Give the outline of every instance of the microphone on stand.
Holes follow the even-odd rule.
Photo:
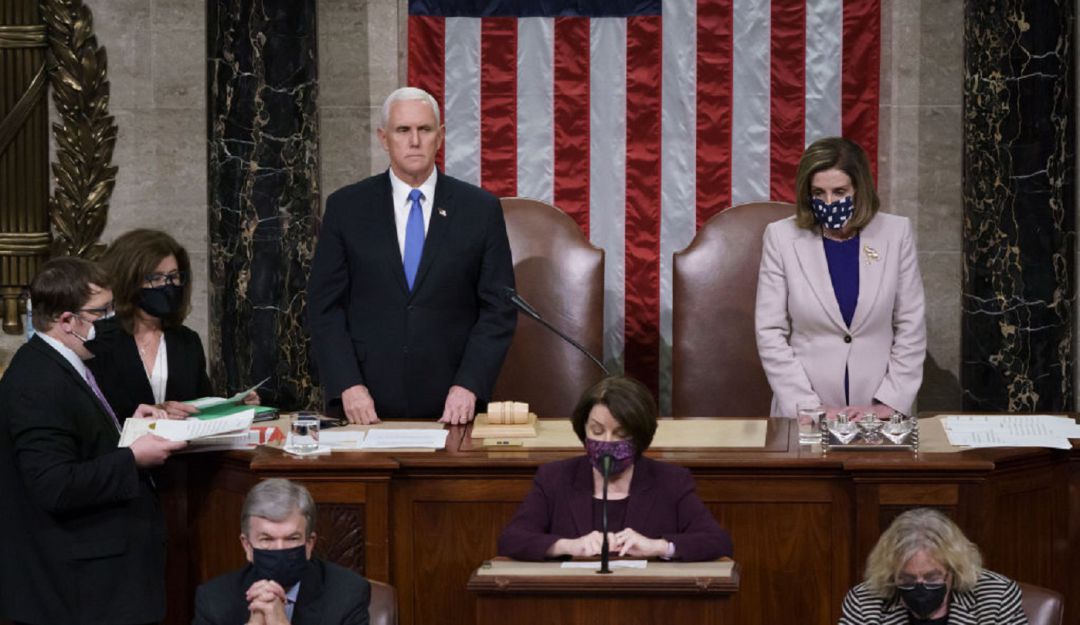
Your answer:
[[[602,512],[601,519],[602,531],[601,564],[598,574],[610,574],[612,572],[609,566],[610,558],[610,553],[608,535],[608,487],[610,472],[614,459],[610,454],[605,454],[601,459],[603,480],[602,495]]]
[[[503,289],[505,299],[513,306],[526,315],[532,318],[585,355],[602,370],[605,375],[610,375],[609,371],[600,360],[579,343],[542,318],[538,311],[522,298],[513,287],[505,286]]]

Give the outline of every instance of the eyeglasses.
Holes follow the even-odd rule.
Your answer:
[[[109,302],[105,307],[77,309],[76,313],[86,313],[94,316],[94,320],[98,320],[111,317],[115,314],[115,310],[113,302]]]
[[[187,276],[186,272],[180,271],[174,271],[167,273],[153,273],[145,276],[145,282],[149,284],[153,287],[161,287],[167,284],[178,286],[183,286],[187,280]]]
[[[921,583],[929,590],[936,590],[946,585],[946,574],[942,573],[932,572],[921,579],[911,576],[902,574],[897,577],[895,583],[897,589],[902,590],[913,590],[916,584]]]

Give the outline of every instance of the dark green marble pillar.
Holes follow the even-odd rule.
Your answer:
[[[997,411],[1056,411],[1074,408],[1075,238],[1075,0],[965,0],[964,37],[965,41],[963,158],[964,258],[962,317],[962,364],[963,406],[965,410]]]
[[[319,204],[318,179],[317,52],[315,0],[207,0],[210,315],[211,375],[222,392],[232,392],[269,377],[263,396],[265,403],[288,409],[319,406],[319,387],[312,379],[308,336],[303,326],[306,282],[313,253]]]

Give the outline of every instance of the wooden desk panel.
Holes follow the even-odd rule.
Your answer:
[[[692,468],[700,495],[732,537],[742,572],[740,590],[728,599],[735,623],[836,623],[842,596],[860,577],[865,558],[883,528],[903,509],[932,504],[948,512],[981,548],[989,567],[1023,581],[1052,588],[1066,595],[1066,622],[1080,625],[1080,576],[1071,575],[1070,562],[1080,561],[1080,450],[974,450],[961,453],[830,453],[826,458],[812,448],[797,446],[795,430],[782,421],[770,425],[770,442],[765,450],[657,450],[649,455]],[[240,501],[254,480],[276,476],[297,479],[311,487],[320,507],[320,536],[336,535],[337,551],[362,542],[362,548],[350,552],[361,559],[364,574],[397,587],[402,625],[476,622],[478,605],[464,588],[472,570],[495,553],[496,538],[530,487],[538,465],[577,454],[580,450],[517,451],[470,449],[465,428],[452,428],[447,450],[432,454],[341,454],[315,459],[292,459],[275,450],[192,456],[171,461],[186,468],[187,478],[172,482],[170,523],[187,516],[187,531],[170,535],[170,562],[187,562],[187,584],[170,585],[170,592],[191,602],[196,584],[243,562],[237,538]],[[169,623],[190,623],[190,610],[172,608],[186,603],[178,598],[170,604]],[[175,553],[187,541],[186,553]]]

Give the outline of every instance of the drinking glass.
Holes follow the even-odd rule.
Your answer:
[[[821,421],[825,416],[826,412],[824,407],[817,402],[803,403],[797,403],[797,421],[799,430],[799,444],[804,445],[820,444],[821,440]]]
[[[319,442],[320,423],[318,414],[314,412],[298,412],[291,418],[291,434],[290,449],[300,453],[310,453],[318,450]]]

